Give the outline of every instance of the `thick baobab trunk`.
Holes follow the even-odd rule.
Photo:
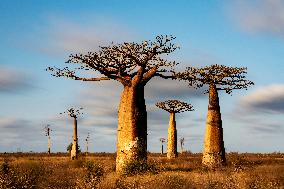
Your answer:
[[[178,157],[177,156],[177,134],[175,118],[175,113],[171,112],[170,115],[169,125],[168,132],[168,137],[167,152],[167,156],[169,159]]]
[[[122,171],[126,163],[132,161],[147,160],[147,117],[145,101],[144,96],[144,86],[139,86],[134,87],[130,86],[125,86],[121,98],[118,114],[118,121],[117,144],[116,170],[118,173]]]
[[[212,167],[218,166],[224,164],[226,160],[225,159],[225,151],[223,137],[223,132],[221,116],[219,102],[218,93],[215,84],[210,84],[209,89],[209,101],[207,119],[206,124],[206,128],[204,144],[203,158],[202,163],[207,166]]]
[[[77,159],[78,151],[78,144],[77,129],[77,120],[78,119],[74,118],[74,122],[73,135],[72,147],[71,152],[71,158],[72,160]]]

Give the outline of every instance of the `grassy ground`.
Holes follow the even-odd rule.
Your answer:
[[[53,154],[49,156],[46,154],[26,154],[18,153],[16,154],[0,154],[0,189],[5,188],[13,188],[17,189],[26,188],[84,188],[117,189],[137,188],[158,189],[166,189],[211,188],[284,188],[284,154],[277,153],[271,154],[243,154],[231,153],[226,156],[228,162],[226,166],[213,170],[207,169],[201,165],[201,154],[183,154],[174,160],[168,160],[166,157],[159,154],[149,154],[149,164],[155,168],[143,174],[131,176],[118,176],[115,172],[115,155],[106,153],[94,154],[90,154],[87,156],[81,156],[78,160],[74,161],[69,160],[68,154]]]

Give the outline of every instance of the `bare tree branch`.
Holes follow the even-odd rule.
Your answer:
[[[129,85],[133,79],[133,84],[137,85],[138,83],[146,84],[151,78],[156,76],[166,78],[171,78],[163,74],[167,72],[172,74],[171,70],[178,63],[167,61],[161,58],[161,55],[167,55],[180,48],[171,42],[176,38],[175,37],[166,35],[167,36],[157,36],[154,41],[144,41],[140,43],[135,43],[111,44],[110,46],[100,47],[99,52],[89,52],[86,54],[71,54],[68,61],[65,63],[79,65],[73,72],[68,66],[62,69],[54,67],[48,67],[46,70],[51,72],[51,75],[57,77],[67,77],[75,80],[88,81],[116,80],[120,82],[124,85]],[[89,78],[85,77],[79,77],[78,74],[75,70],[88,70],[96,71],[103,75],[103,77],[93,77]],[[159,72],[159,75],[154,73]]]

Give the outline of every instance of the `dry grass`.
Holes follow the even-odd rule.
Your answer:
[[[149,154],[149,163],[154,164],[158,172],[147,172],[143,174],[132,176],[118,176],[115,172],[115,155],[106,153],[90,154],[87,156],[81,156],[78,160],[72,162],[67,154],[53,154],[49,156],[46,154],[25,154],[19,153],[17,154],[0,154],[0,163],[1,167],[0,174],[0,189],[9,188],[14,188],[18,189],[25,188],[88,188],[112,189],[143,188],[172,189],[179,188],[179,189],[198,188],[284,188],[284,154],[279,153],[267,154],[243,154],[231,153],[226,156],[228,162],[226,166],[213,170],[209,170],[201,165],[201,154],[183,154],[174,160],[169,160],[164,156],[157,154]]]

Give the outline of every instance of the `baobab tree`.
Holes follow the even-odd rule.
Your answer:
[[[65,111],[65,112],[59,114],[66,114],[70,116],[70,117],[74,119],[73,133],[72,140],[72,146],[71,151],[70,155],[71,153],[71,158],[72,160],[77,159],[78,155],[78,150],[79,148],[78,143],[77,126],[77,120],[78,116],[83,114],[83,113],[79,111],[83,109],[83,108],[76,109],[74,108],[70,108]]]
[[[48,154],[52,153],[51,152],[51,139],[50,134],[52,130],[51,129],[49,124],[48,124],[44,127],[45,135],[46,136],[48,137]]]
[[[86,154],[88,154],[89,145],[90,135],[90,134],[89,131],[85,140],[86,142]]]
[[[205,91],[209,94],[209,101],[205,135],[203,156],[202,163],[209,167],[215,167],[223,164],[226,162],[225,155],[225,151],[223,137],[223,132],[221,116],[219,102],[218,91],[223,90],[230,95],[233,90],[240,89],[246,89],[250,86],[255,84],[253,82],[246,79],[247,68],[243,67],[230,67],[223,65],[219,65],[215,65],[207,66],[200,68],[191,67],[187,67],[185,71],[177,74],[177,76],[179,79],[188,81],[189,86],[193,86],[195,89],[203,87],[205,85],[207,85],[209,89]]]
[[[166,140],[165,138],[161,138],[159,139],[161,143],[161,154],[164,154],[163,142],[164,144]]]
[[[172,41],[176,38],[172,36],[157,36],[154,41],[144,41],[140,43],[133,42],[107,46],[103,47],[97,52],[90,52],[86,54],[71,54],[68,61],[65,63],[70,63],[79,65],[80,74],[83,74],[81,70],[87,70],[89,76],[90,76],[90,71],[94,71],[94,77],[88,77],[80,76],[76,70],[71,70],[67,67],[61,69],[54,67],[48,67],[47,70],[51,71],[53,76],[70,78],[75,80],[88,81],[97,81],[114,80],[120,82],[123,86],[123,90],[120,101],[118,113],[117,146],[116,171],[121,172],[127,162],[132,161],[147,160],[147,115],[144,94],[144,86],[154,77],[169,78],[173,78],[173,68],[177,63],[173,61],[167,61],[164,57],[179,48]]]
[[[184,140],[185,140],[183,136],[181,139],[180,137],[180,141],[181,151],[182,154],[184,151],[183,147],[184,145]]]
[[[194,110],[192,105],[185,102],[182,102],[178,100],[166,100],[168,101],[160,102],[156,103],[156,106],[170,113],[169,125],[168,132],[167,154],[167,156],[169,159],[174,158],[176,158],[178,154],[177,153],[177,131],[176,127],[175,114],[187,111],[192,111]]]

